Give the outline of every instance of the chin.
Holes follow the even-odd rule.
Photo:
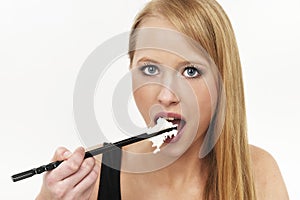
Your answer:
[[[182,146],[178,147],[176,147],[172,144],[168,144],[164,146],[159,153],[160,154],[167,157],[175,159],[178,158],[177,159],[181,157],[186,151],[188,148]],[[175,161],[177,160],[173,160]]]
[[[191,146],[194,142],[193,137],[187,134],[181,138],[180,139],[179,141],[173,143],[169,143],[165,144],[164,145],[159,153],[165,155],[163,156],[168,156],[174,158],[178,158],[182,156]]]
[[[178,158],[177,159],[183,155],[189,150],[192,148],[196,151],[195,153],[198,155],[200,150],[201,144],[201,137],[197,135],[197,137],[186,134],[186,137],[182,137],[178,142],[174,143],[172,143],[164,144],[159,153],[160,154],[164,156],[169,157],[174,159]],[[196,148],[193,148],[195,146],[196,144]]]

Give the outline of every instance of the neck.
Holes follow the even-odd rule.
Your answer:
[[[147,152],[150,143],[144,143],[144,145],[133,145],[123,149],[126,151],[132,152],[128,154],[124,153],[122,159],[122,168],[126,171],[131,171],[142,172],[135,175],[147,176],[147,181],[150,185],[150,182],[155,183],[159,182],[159,185],[164,185],[167,187],[177,187],[190,186],[191,184],[204,185],[206,180],[205,159],[199,159],[199,152],[202,140],[198,140],[193,143],[181,156],[174,161],[174,158],[169,158],[168,156],[164,156],[154,155],[151,151],[150,155],[137,157],[137,155],[143,152]],[[159,169],[163,163],[167,164],[163,168]],[[158,170],[153,171],[153,169],[158,169]],[[157,166],[155,165],[160,164]]]
[[[199,149],[200,145],[196,143],[192,145],[189,149],[174,162],[166,167],[162,169],[155,172],[154,171],[154,176],[158,178],[158,176],[161,183],[164,184],[169,185],[173,185],[174,187],[182,185],[188,185],[192,182],[194,182],[203,183],[206,176],[205,175],[205,164],[204,160],[199,158]]]

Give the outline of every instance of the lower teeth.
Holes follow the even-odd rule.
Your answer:
[[[171,136],[167,136],[165,139],[165,140],[169,140],[174,138],[176,136],[172,135]]]

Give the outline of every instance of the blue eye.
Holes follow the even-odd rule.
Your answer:
[[[202,74],[200,71],[200,70],[193,66],[188,66],[190,67],[186,67],[183,72],[183,75],[188,78],[195,78],[201,76]]]
[[[146,65],[141,68],[141,71],[146,75],[150,76],[157,75],[159,72],[159,70],[157,66],[150,64],[148,65]]]

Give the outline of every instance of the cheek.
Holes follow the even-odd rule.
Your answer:
[[[209,93],[210,92],[204,91],[201,96],[198,97],[199,101],[198,102],[198,106],[200,113],[200,121],[205,122],[206,125],[210,120],[212,111],[211,97]]]
[[[198,110],[200,113],[199,125],[201,130],[204,131],[205,131],[209,124],[211,119],[212,109],[212,97],[208,88],[206,85],[207,84],[199,84],[198,86],[194,88],[194,92],[196,93],[198,105]]]
[[[150,86],[145,86],[135,90],[133,94],[137,107],[139,111],[143,117],[146,123],[149,124],[151,120],[150,117],[149,112],[151,107],[155,102],[155,89]]]

